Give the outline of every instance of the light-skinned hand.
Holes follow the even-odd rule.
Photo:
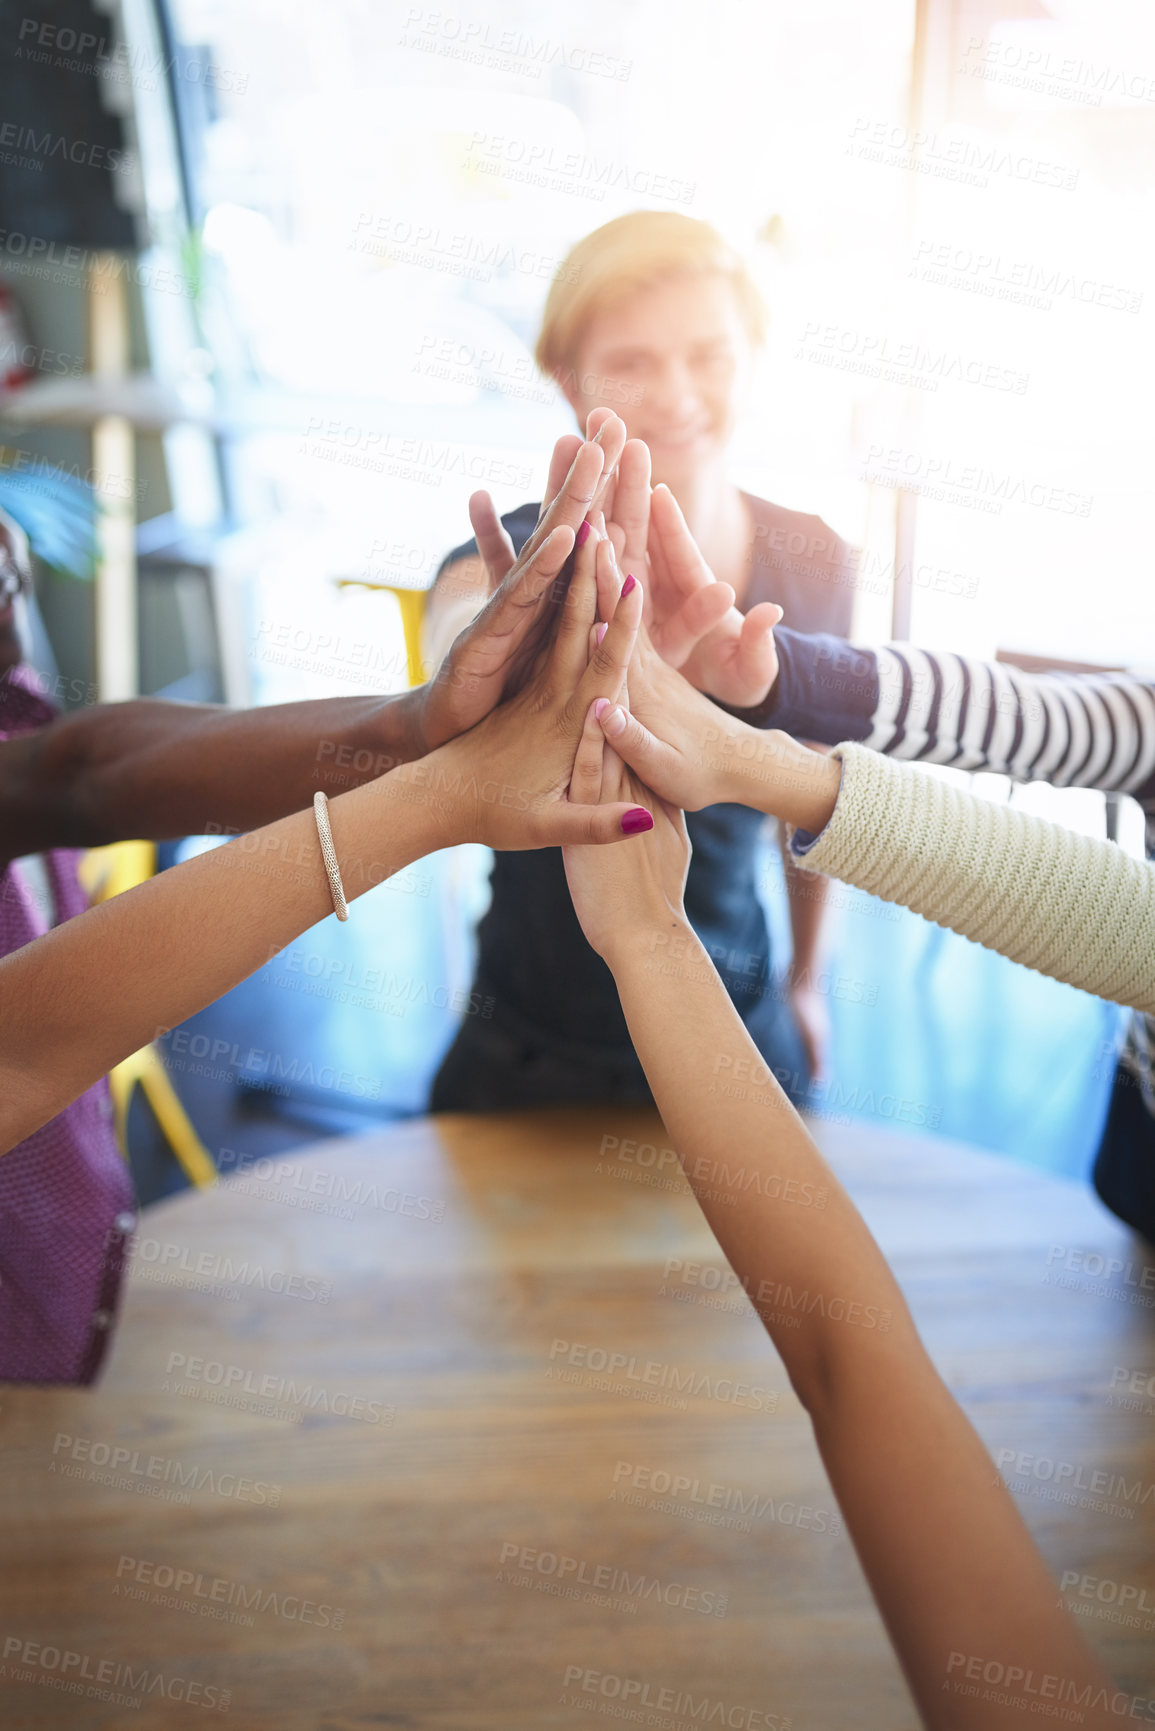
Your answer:
[[[743,709],[762,704],[776,680],[778,667],[772,627],[782,619],[782,609],[774,603],[762,601],[743,614],[732,604],[720,621],[678,660],[658,644],[659,651],[678,666],[690,683],[721,701]],[[660,485],[651,494],[649,542],[652,582],[657,592],[691,598],[716,582],[693,538],[676,499],[667,487]]]
[[[568,842],[601,843],[620,840],[653,826],[649,812],[628,803],[584,802],[572,797],[575,756],[592,703],[623,693],[626,671],[642,615],[642,586],[626,584],[609,626],[594,636],[597,593],[595,573],[599,544],[605,559],[609,545],[591,531],[575,559],[552,643],[541,657],[531,682],[477,724],[426,757],[395,772],[408,797],[421,802],[439,817],[445,838],[441,846],[473,840],[497,849],[536,849]]]
[[[565,565],[573,550],[577,529],[598,500],[603,482],[613,473],[625,442],[626,427],[620,418],[604,410],[591,438],[584,442],[574,436],[559,440],[554,452],[548,500],[533,534],[517,556],[487,492],[473,495],[469,513],[490,580],[491,598],[452,645],[435,677],[408,698],[413,707],[414,756],[422,756],[475,725],[503,700],[516,694],[529,679],[555,625],[565,590]]]
[[[803,746],[780,730],[759,730],[719,708],[662,661],[647,644],[641,630],[627,676],[628,703],[607,701],[598,720],[607,740],[647,786],[664,799],[693,812],[713,803],[741,803],[816,833],[830,820],[838,794],[841,772],[838,761]]]
[[[653,825],[636,846],[624,851],[567,844],[562,851],[572,901],[588,942],[609,964],[620,948],[654,943],[656,949],[666,931],[685,927],[683,896],[691,850],[682,811],[649,791],[606,742],[596,712],[605,700],[597,699],[589,706],[573,770],[573,795],[587,807],[597,801],[615,811],[624,802],[647,806],[652,813]],[[616,853],[619,870],[610,862]]]

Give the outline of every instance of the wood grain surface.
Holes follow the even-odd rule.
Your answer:
[[[738,1725],[745,1731],[904,1731],[917,1721],[834,1505],[804,1416],[771,1345],[725,1269],[653,1114],[597,1109],[488,1118],[443,1117],[315,1146],[149,1210],[142,1220],[120,1325],[103,1381],[93,1390],[0,1390],[4,1492],[0,1696],[5,1727],[253,1727],[337,1731],[388,1725],[443,1731],[528,1731],[595,1724]],[[814,1131],[892,1260],[933,1353],[992,1450],[1015,1450],[1004,1472],[1088,1634],[1123,1687],[1150,1695],[1155,1679],[1155,1259],[1085,1191],[974,1150],[884,1128],[816,1122]],[[1088,1489],[1095,1473],[1123,1476],[1110,1498]]]

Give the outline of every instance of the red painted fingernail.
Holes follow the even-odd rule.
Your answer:
[[[637,585],[637,579],[630,573],[626,578],[621,591],[621,596],[623,599],[630,594]]]
[[[575,546],[579,549],[583,547],[591,531],[591,526],[588,520],[583,520],[576,534]]]
[[[637,807],[628,811],[621,819],[621,829],[624,834],[631,835],[651,830],[654,826],[654,821],[650,812],[644,808]]]
[[[609,707],[609,699],[602,698],[596,701],[594,708],[595,718],[600,721],[607,708]]]

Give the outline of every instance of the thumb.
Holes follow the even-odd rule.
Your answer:
[[[763,697],[775,683],[778,670],[777,656],[773,628],[782,617],[782,609],[773,603],[760,603],[751,609],[743,621],[739,644],[738,662],[743,676]]]
[[[649,787],[662,794],[663,785],[671,784],[679,759],[671,747],[654,735],[626,709],[616,704],[599,705],[597,718],[606,739],[622,759]]]
[[[527,845],[531,847],[600,845],[624,840],[651,830],[654,826],[653,816],[646,808],[624,803],[588,805],[560,801],[552,803],[541,811],[535,824],[536,839]]]

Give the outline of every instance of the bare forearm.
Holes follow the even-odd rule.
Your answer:
[[[312,809],[296,813],[163,874],[80,916],[0,961],[0,1026],[4,1030],[0,1068],[0,1148],[9,1148],[43,1124],[118,1061],[212,1001],[260,967],[278,949],[332,910]],[[349,901],[448,840],[438,808],[399,776],[391,776],[332,801],[329,814],[346,894]]]
[[[163,840],[188,834],[247,830],[304,807],[318,788],[334,796],[421,754],[415,693],[393,698],[363,697],[306,702],[242,711],[148,699],[91,708],[63,718],[36,733],[0,743],[0,805],[4,819],[0,857],[7,859],[52,847],[96,845],[127,838]]]
[[[803,984],[812,977],[817,966],[823,919],[828,892],[828,880],[819,874],[801,872],[793,862],[788,849],[783,845],[782,853],[793,948],[791,979],[794,984]]]
[[[927,1725],[957,1728],[1032,1724],[1027,1707],[998,1708],[955,1691],[973,1658],[1068,1679],[1077,1688],[1106,1681],[1078,1636],[986,1449],[940,1378],[920,1341],[900,1291],[871,1234],[769,1074],[690,929],[673,920],[632,941],[610,959],[634,1042],[683,1167],[723,1250],[758,1311],[812,1417],[817,1442],[858,1553]],[[1106,1711],[1084,1723],[1107,1724]]]
[[[680,919],[632,937],[609,959],[636,1049],[704,1212],[762,1318],[807,1405],[818,1405],[844,1357],[866,1351],[892,1357],[896,1334],[908,1344],[918,1342],[896,1282],[865,1224],[818,1151],[733,1008],[704,949],[688,924]],[[796,1314],[786,1295],[824,1294],[821,1302]],[[851,1326],[839,1320],[849,1307],[855,1319]]]
[[[704,756],[725,792],[719,795],[764,812],[802,830],[817,833],[829,822],[837,802],[842,768],[836,759],[812,750],[778,731],[761,732],[733,719],[704,744]]]

